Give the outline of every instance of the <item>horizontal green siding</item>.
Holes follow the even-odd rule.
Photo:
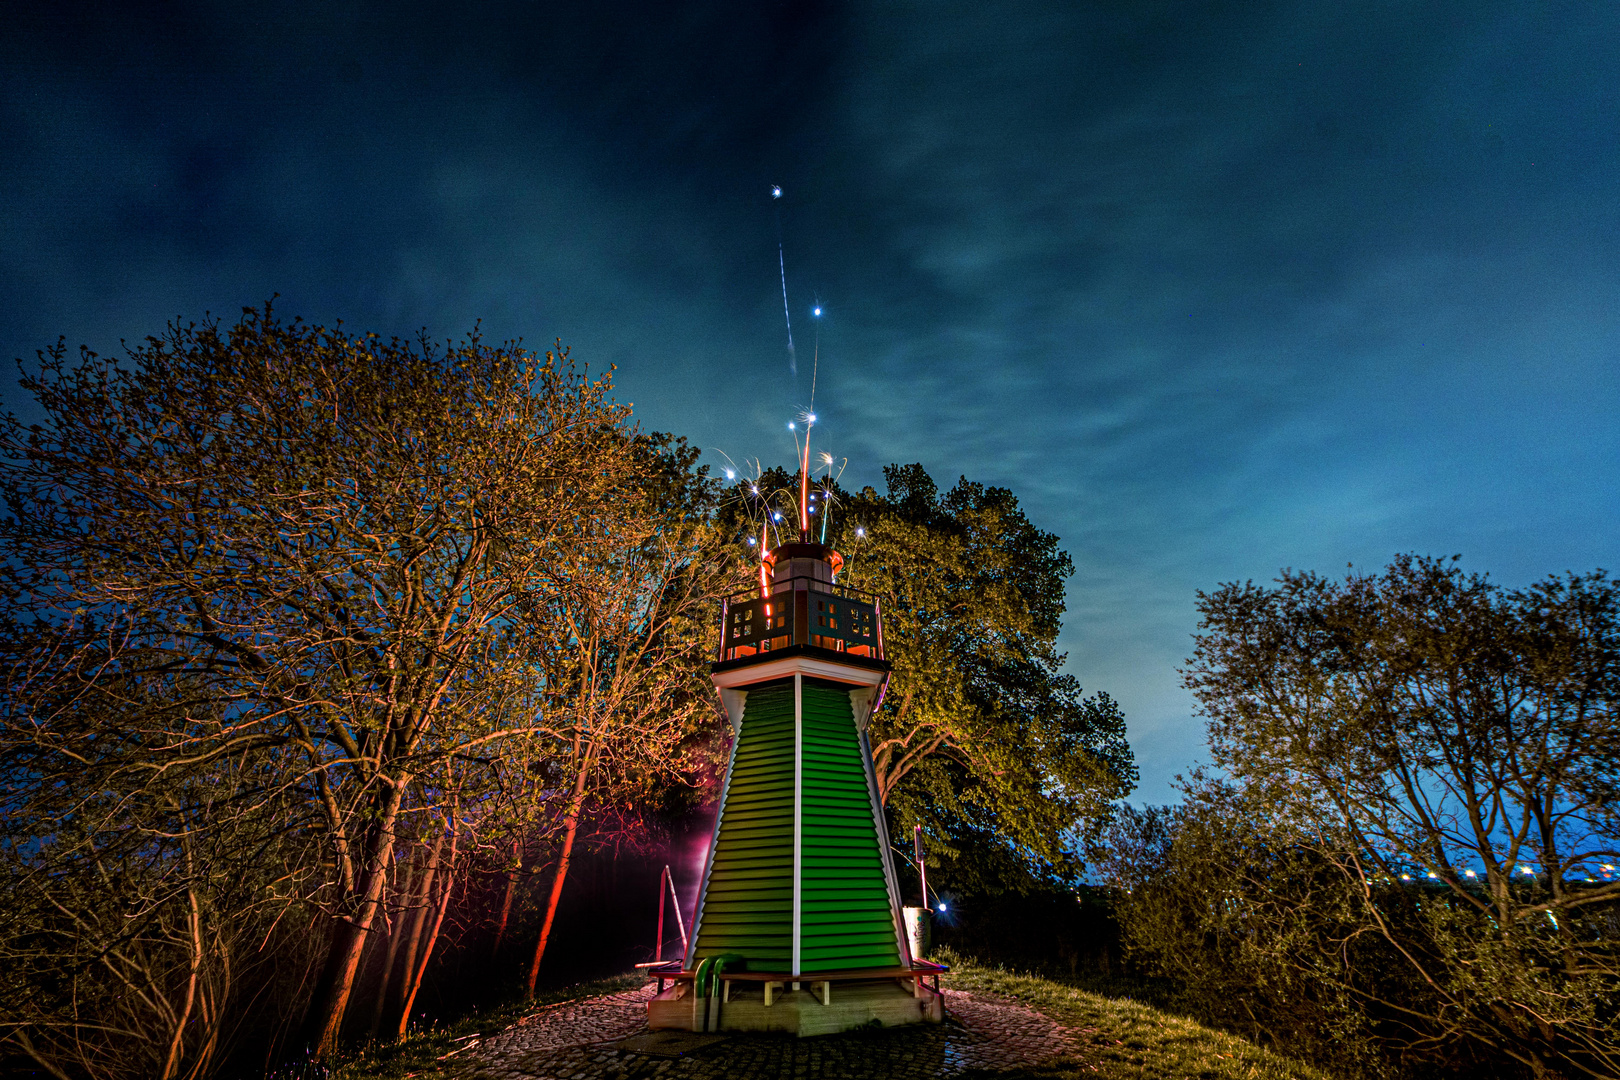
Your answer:
[[[803,688],[803,811],[801,831],[802,878],[800,916],[800,971],[809,972],[897,966],[899,962],[893,919],[861,749],[847,690],[807,683]]]
[[[712,865],[704,893],[694,957],[700,959],[726,952],[740,952],[754,970],[789,970],[792,954],[794,759],[795,710],[792,684],[781,684],[750,691],[726,788]]]
[[[800,851],[800,972],[891,968],[899,963],[894,920],[862,750],[847,689],[808,680],[803,684]],[[726,786],[712,862],[702,899],[694,956],[698,960],[725,952],[741,953],[752,971],[791,971],[793,922],[795,707],[793,684],[786,682],[749,690]]]

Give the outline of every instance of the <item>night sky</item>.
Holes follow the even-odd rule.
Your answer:
[[[1169,779],[1204,755],[1201,725],[1175,671],[1189,651],[1198,589],[1293,568],[1381,567],[1397,551],[1450,554],[1508,584],[1615,563],[1620,339],[1620,6],[1603,3],[1200,3],[751,3],[727,4],[199,4],[13,5],[0,28],[0,355],[29,356],[61,335],[110,354],[176,316],[227,318],[278,293],[283,313],[364,330],[458,336],[480,319],[487,338],[561,339],[594,368],[612,363],[641,423],[732,455],[785,464],[793,452],[785,421],[809,403],[814,299],[821,299],[818,445],[850,460],[845,484],[880,483],[884,463],[920,461],[946,485],[960,475],[1010,488],[1076,559],[1063,642],[1080,682],[1122,702],[1144,778],[1137,801],[1169,800]],[[799,372],[790,376],[778,265],[779,210]],[[29,409],[6,378],[10,407]]]

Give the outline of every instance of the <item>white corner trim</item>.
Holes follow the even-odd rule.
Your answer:
[[[849,692],[856,729],[860,733],[864,733],[867,729],[878,690],[878,683],[850,690]]]
[[[683,963],[684,968],[689,971],[694,970],[694,956],[699,937],[703,911],[712,871],[735,762],[737,748],[740,741],[740,718],[739,714],[739,730],[732,738],[715,822],[693,915],[692,926],[688,940],[688,947]]]
[[[747,690],[741,690],[728,687],[720,687],[719,692],[722,704],[732,725],[734,732],[734,736],[740,735],[743,719]]]
[[[794,792],[792,926],[791,951],[791,974],[799,975],[801,958],[802,852],[803,786],[803,731],[802,674],[795,672],[794,679],[795,716],[794,743]]]
[[[878,797],[874,763],[872,759],[868,732],[862,725],[858,730],[858,736],[883,871],[889,895],[891,914],[898,952],[903,966],[910,967],[914,958],[910,954],[908,935],[905,928],[898,884],[893,865],[891,841],[887,829],[884,808]]]
[[[828,660],[800,655],[755,664],[711,674],[711,678],[716,687],[727,688],[752,685],[793,675],[802,675],[860,686],[878,686],[884,679],[887,673]]]

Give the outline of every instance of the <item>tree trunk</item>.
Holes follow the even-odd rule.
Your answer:
[[[562,890],[570,864],[572,847],[575,840],[589,766],[588,762],[581,765],[564,821],[564,841],[554,876],[538,942],[527,978],[526,997],[533,998],[539,969],[549,939]]]
[[[379,1030],[386,1003],[399,944],[403,936],[405,917],[404,913],[411,900],[411,892],[415,885],[415,862],[411,861],[406,863],[406,875],[404,884],[396,893],[404,902],[398,924],[390,929],[379,985],[376,991],[368,1037],[374,1040]]]
[[[197,995],[198,982],[203,960],[203,948],[200,912],[195,885],[191,884],[186,888],[189,905],[187,929],[190,954],[190,965],[183,1008],[174,1025],[174,1031],[165,1064],[160,1080],[170,1080],[178,1068],[186,1029]],[[190,872],[190,852],[188,844],[186,852],[187,868]]]
[[[521,873],[522,865],[521,841],[514,841],[513,848],[516,865],[507,875],[507,882],[492,949],[492,957],[498,957],[501,945],[503,941],[514,896],[516,885]]]
[[[457,852],[457,837],[452,813],[450,856],[447,872],[443,876],[443,885],[435,920],[420,959],[413,972],[408,970],[405,997],[402,1007],[398,1035],[401,1040],[406,1036],[410,1014],[443,922],[455,884],[455,864]]]
[[[432,903],[432,890],[437,877],[444,839],[442,831],[435,843],[429,863],[423,875],[420,896],[420,904],[413,914],[411,931],[406,944],[400,993],[400,1008],[402,1012],[407,1008],[406,998],[410,996],[411,976],[415,969],[417,953],[429,909]]]
[[[338,1048],[344,1018],[365,944],[382,898],[394,842],[394,827],[404,787],[395,783],[384,800],[376,827],[369,839],[359,906],[352,920],[341,916],[336,919],[336,932],[329,952],[325,984],[315,1001],[310,1017],[309,1029],[315,1037],[314,1053],[317,1058],[330,1058]]]

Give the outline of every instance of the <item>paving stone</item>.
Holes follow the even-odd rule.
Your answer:
[[[638,1080],[655,1077],[700,1080],[746,1077],[762,1080],[908,1080],[952,1076],[971,1071],[992,1073],[1024,1069],[1060,1055],[1077,1055],[1081,1046],[1075,1035],[1058,1023],[1016,1002],[946,989],[947,1023],[855,1031],[809,1039],[769,1033],[735,1033],[715,1042],[688,1035],[689,1049],[672,1041],[652,1051],[644,1013],[654,988],[651,983],[640,989],[541,1008],[503,1031],[443,1062],[446,1075],[458,1078],[509,1077],[513,1080]]]

